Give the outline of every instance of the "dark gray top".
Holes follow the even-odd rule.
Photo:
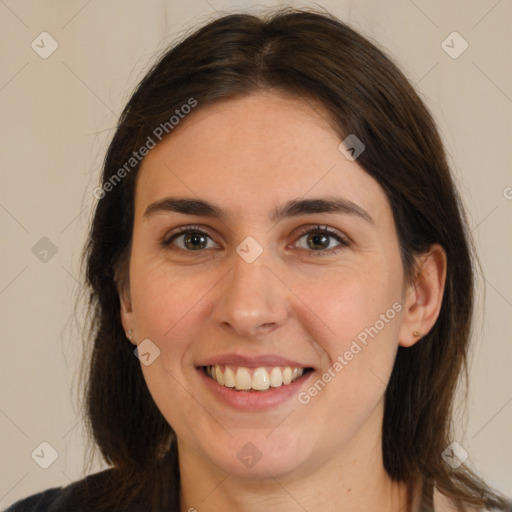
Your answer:
[[[107,478],[114,476],[114,470],[111,468],[89,476],[81,480],[72,483],[64,487],[57,487],[49,489],[20,500],[9,507],[5,512],[98,512],[91,510],[77,498],[77,491],[85,488],[89,489],[102,484]],[[114,512],[147,512],[147,507],[132,505],[127,509],[117,510]],[[431,503],[433,502],[427,499],[422,503],[421,512],[434,512]],[[512,511],[512,503],[509,508],[500,509],[499,512],[506,511]],[[498,512],[498,509],[493,509],[486,512]]]
[[[22,499],[11,505],[5,512],[93,512],[86,508],[76,496],[77,490],[81,490],[99,485],[108,477],[113,475],[113,469],[107,469],[105,470],[88,476],[80,480],[74,482],[64,487],[57,487],[46,490]],[[139,508],[132,508],[129,512],[142,512]]]

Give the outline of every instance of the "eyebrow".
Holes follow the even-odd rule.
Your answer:
[[[303,199],[294,199],[275,209],[269,215],[269,220],[273,222],[278,222],[284,219],[305,215],[320,213],[329,213],[350,215],[359,217],[369,223],[374,224],[372,217],[363,209],[353,202],[343,198],[329,197],[325,198]],[[168,197],[150,204],[146,209],[143,216],[148,218],[158,213],[173,212],[188,215],[192,215],[216,218],[222,220],[226,220],[228,216],[226,212],[220,207],[206,200],[185,198]]]

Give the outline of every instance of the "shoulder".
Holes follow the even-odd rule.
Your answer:
[[[78,494],[84,490],[100,486],[113,477],[114,473],[114,469],[107,469],[89,476],[63,487],[55,487],[32,495],[16,502],[9,507],[5,512],[86,512],[78,499]]]
[[[10,506],[5,512],[32,512],[47,511],[51,504],[63,494],[63,487],[58,488],[56,487],[30,496],[20,500]]]

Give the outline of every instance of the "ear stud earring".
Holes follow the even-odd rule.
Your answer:
[[[413,332],[413,336],[417,337],[421,337],[421,333],[418,331],[414,330]]]
[[[128,338],[131,343],[132,339],[132,330],[131,328],[127,334],[126,332],[126,337]]]

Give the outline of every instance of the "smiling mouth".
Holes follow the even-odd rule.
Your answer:
[[[241,366],[213,365],[201,367],[206,375],[220,385],[238,391],[257,391],[255,392],[267,391],[271,388],[278,388],[282,386],[287,386],[313,370],[312,368],[284,367],[263,367],[251,369]]]

